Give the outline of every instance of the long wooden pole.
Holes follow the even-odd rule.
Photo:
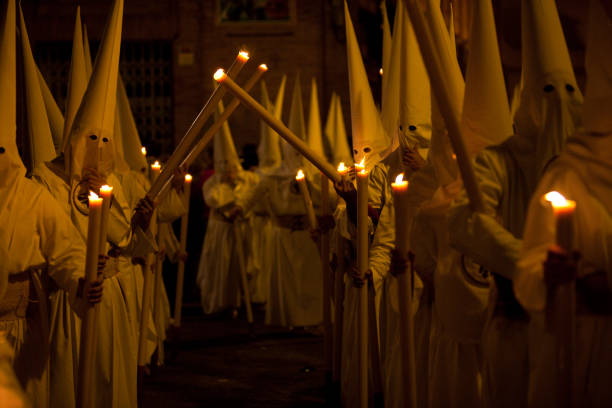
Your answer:
[[[430,80],[431,88],[446,125],[451,144],[456,156],[458,166],[466,192],[469,198],[472,211],[483,212],[484,208],[482,197],[472,166],[462,133],[460,123],[460,100],[449,96],[453,94],[447,79],[453,77],[448,74],[449,57],[446,53],[437,49],[430,30],[425,20],[418,0],[403,0],[409,13],[421,52]]]
[[[369,248],[368,231],[368,173],[364,170],[357,172],[357,265],[360,277],[365,280],[368,269],[368,252]],[[368,325],[368,284],[366,281],[362,287],[357,289],[359,297],[359,334],[358,338],[359,350],[359,374],[360,396],[360,408],[367,408],[369,403],[368,382],[368,338],[369,334]]]
[[[320,252],[322,269],[323,297],[323,315],[324,337],[324,354],[328,379],[332,379],[332,332],[331,307],[331,274],[329,261],[330,261],[330,232],[326,230],[321,232],[320,245]],[[329,180],[325,175],[321,174],[321,216],[330,216]]]
[[[92,395],[91,379],[94,368],[94,355],[93,342],[95,335],[95,308],[85,299],[87,307],[82,325],[77,388],[77,406],[80,408],[89,408],[96,397]],[[85,267],[85,283],[84,288],[89,284],[93,283],[97,278],[97,267],[100,248],[100,239],[101,235],[100,231],[102,215],[103,200],[90,194],[89,203],[88,228],[86,260]]]
[[[204,125],[217,108],[218,104],[226,93],[225,87],[217,86],[181,140],[168,160],[161,174],[153,184],[147,195],[151,199],[155,201],[164,186],[179,165],[181,164],[188,153]],[[234,76],[238,74],[248,60],[248,54],[240,51],[234,63],[228,72]]]
[[[161,312],[160,307],[161,286],[163,285],[163,264],[165,256],[165,249],[161,245],[159,222],[158,223],[158,227],[157,242],[159,246],[159,251],[155,257],[155,270],[154,281],[153,296],[152,300],[153,304],[153,320],[157,333],[157,353],[152,365],[157,366],[163,353],[163,342],[160,340],[162,336],[161,332],[164,328],[158,326],[158,316]]]
[[[246,260],[244,252],[243,243],[241,237],[242,235],[239,230],[240,226],[239,221],[235,221],[233,226],[234,230],[234,236],[236,247],[239,265],[240,275],[241,284],[243,292],[243,296],[247,315],[247,320],[252,329],[253,322],[254,322],[250,295],[247,278],[246,267]]]
[[[228,74],[218,71],[215,75],[214,79],[221,84],[239,99],[243,104],[256,112],[261,119],[265,122],[293,147],[323,173],[329,178],[335,182],[339,182],[341,177],[337,170],[320,154],[314,151],[301,139],[292,132],[283,122],[278,119],[254,99],[243,89],[232,80]]]
[[[339,384],[340,380],[340,376],[342,356],[342,341],[343,319],[344,283],[344,273],[345,267],[344,250],[344,239],[339,232],[336,237],[336,254],[337,264],[334,276],[334,329],[333,357],[332,378],[334,384]]]
[[[190,206],[191,186],[192,176],[188,174],[185,177],[183,196],[184,204],[186,210],[185,214],[181,217],[180,244],[180,257],[178,266],[175,299],[174,311],[173,326],[178,328],[181,324],[182,312],[182,305],[184,281],[185,264],[186,260],[182,256],[186,253],[186,247]]]

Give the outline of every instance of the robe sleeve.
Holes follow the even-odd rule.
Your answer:
[[[464,254],[469,256],[478,264],[508,279],[512,279],[515,272],[515,266],[519,256],[521,241],[501,225],[495,218],[507,181],[507,176],[504,164],[504,158],[498,153],[486,149],[478,155],[474,163],[474,170],[482,193],[485,209],[485,213],[475,213],[470,210],[468,197],[464,190],[459,194],[449,211],[449,231],[450,245]]]
[[[226,183],[221,182],[216,175],[207,180],[204,184],[202,190],[205,203],[213,209],[217,209],[225,207],[235,202],[235,195],[233,189]]]

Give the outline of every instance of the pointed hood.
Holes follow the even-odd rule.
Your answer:
[[[14,179],[25,175],[25,168],[19,154],[16,143],[16,25],[15,0],[8,0],[4,15],[0,15],[2,19],[0,29],[0,84],[0,104],[0,156],[0,192],[14,184]],[[0,203],[0,211],[4,205]]]
[[[260,142],[257,150],[259,161],[259,166],[262,168],[275,168],[280,166],[282,159],[280,150],[279,135],[275,132],[264,122],[260,120]],[[276,107],[270,100],[265,81],[261,80],[262,103],[265,108],[276,116]],[[284,91],[286,79],[284,75],[277,96],[277,101],[280,96],[281,106],[284,96]],[[282,114],[282,105],[280,111]],[[280,119],[280,114],[278,118]]]
[[[521,143],[520,150],[530,152],[522,155],[522,165],[531,176],[530,183],[535,184],[548,163],[558,155],[564,147],[566,138],[580,125],[580,117],[582,102],[582,95],[577,85],[554,0],[522,0],[522,63],[521,89],[513,120],[518,137],[511,143]]]
[[[289,117],[288,128],[297,136],[303,140],[306,140],[306,129],[303,110],[303,102],[299,72],[296,76],[294,85]],[[279,174],[288,175],[295,175],[300,167],[303,165],[302,156],[288,143],[284,139],[281,140],[282,158],[282,163],[279,169]]]
[[[215,174],[221,174],[233,171],[240,171],[242,168],[234,143],[230,130],[228,122],[225,121],[220,131],[215,134],[214,141],[214,166]],[[218,107],[218,115],[220,116],[224,111],[223,103],[220,100]]]
[[[374,102],[356,36],[346,1],[344,1],[344,6],[349,82],[353,147],[354,162],[360,162],[364,160],[366,170],[372,169],[376,163],[385,158],[392,150],[392,141],[387,135],[384,129],[378,111]]]
[[[392,148],[394,151],[398,146],[397,134],[399,116],[400,94],[399,85],[400,83],[401,57],[403,42],[402,33],[404,25],[405,15],[403,1],[397,3],[393,27],[393,34],[391,48],[388,65],[384,73],[383,78],[386,82],[386,88],[384,88],[381,111],[381,120],[388,139],[392,139],[394,144]]]
[[[513,134],[512,123],[497,41],[497,36],[491,0],[474,0],[469,48],[470,50],[466,73],[466,83],[463,106],[462,121],[462,127],[468,146],[469,153],[474,154],[486,146],[499,144]]]
[[[114,158],[114,170],[119,173],[129,173],[131,169],[126,160],[125,159],[124,143],[123,141],[124,137],[122,132],[121,119],[121,114],[119,108],[119,101],[117,100],[115,111],[115,115],[113,135],[113,141],[112,145],[114,149],[113,160]],[[117,94],[117,99],[119,96]]]
[[[310,101],[308,122],[307,135],[307,143],[312,150],[324,157],[325,157],[325,152],[323,142],[322,128],[318,98],[317,84],[315,78],[312,78],[311,85]]]
[[[335,139],[336,117],[335,107],[337,96],[336,92],[332,92],[327,116],[324,128],[323,130],[327,145],[332,153],[332,158],[334,155],[334,149],[333,140]],[[331,164],[334,164],[333,159]]]
[[[80,7],[77,7],[73,40],[71,62],[68,80],[68,86],[66,104],[64,116],[65,120],[62,142],[62,152],[66,153],[70,139],[70,134],[73,122],[87,88],[89,75],[87,75],[82,38],[83,40],[80,13]]]
[[[30,149],[31,167],[33,169],[38,165],[54,159],[56,154],[44,100],[41,90],[38,72],[30,45],[29,38],[22,11],[19,5],[19,10],[20,32],[23,62],[23,77],[25,84],[25,102],[27,117],[28,144]]]
[[[87,27],[84,23],[82,27],[83,35],[83,49],[85,66],[85,70],[88,80],[91,75],[92,71],[92,57],[91,55],[89,39],[88,38]]]
[[[40,88],[42,93],[53,141],[54,147],[57,154],[61,153],[64,124],[64,117],[57,103],[50,90],[48,85],[41,72],[37,67]]]
[[[340,98],[335,92],[332,96],[330,111],[330,116],[326,125],[325,132],[332,154],[332,162],[336,167],[340,162],[344,162],[348,166],[353,164],[353,159],[348,142]]]
[[[121,141],[123,145],[123,151],[125,160],[130,168],[135,171],[146,173],[148,169],[148,164],[145,157],[142,153],[142,145],[132,111],[124,83],[119,74],[117,89],[117,98],[118,110],[121,132]]]
[[[588,37],[586,51],[586,71],[587,81],[583,113],[583,127],[587,132],[602,133],[608,134],[612,132],[612,115],[610,115],[610,106],[612,106],[612,58],[609,41],[612,36],[612,16],[607,14],[599,0],[590,0],[590,13]]]
[[[404,148],[417,146],[418,148],[425,149],[429,147],[431,136],[431,96],[429,80],[416,37],[406,9],[402,7],[402,11],[404,15],[401,35],[402,39],[402,45],[400,53],[399,108],[399,144]]]
[[[386,6],[386,0],[382,0],[380,5],[382,17],[382,36],[383,40],[382,53],[382,67],[383,71],[382,82],[382,98],[384,101],[384,96],[386,92],[388,84],[388,80],[389,66],[391,60],[392,52],[392,42],[391,29],[389,23],[389,19]],[[400,3],[398,2],[398,8]],[[396,16],[397,14],[397,8],[396,10]]]
[[[84,167],[90,167],[97,168],[103,175],[112,172],[114,151],[113,142],[114,125],[116,113],[117,89],[123,10],[123,0],[115,0],[105,30],[89,82],[74,120],[70,134],[69,146],[71,162],[70,167],[70,174],[79,177]]]

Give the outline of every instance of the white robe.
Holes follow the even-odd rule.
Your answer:
[[[513,283],[519,301],[531,312],[529,332],[530,369],[528,402],[530,407],[558,406],[554,352],[556,348],[554,338],[545,328],[546,288],[543,277],[542,263],[546,258],[548,249],[556,242],[554,216],[551,208],[542,202],[542,196],[549,191],[558,191],[568,198],[577,201],[573,219],[573,248],[582,254],[578,270],[579,278],[594,272],[605,272],[609,285],[612,280],[612,175],[612,140],[609,135],[578,134],[575,138],[569,140],[565,151],[550,167],[542,179],[530,203],[517,277]],[[609,378],[609,371],[612,366],[612,317],[608,315],[578,314],[576,326],[576,360],[575,372],[577,383],[577,399],[583,407],[607,407],[612,403],[612,389]]]
[[[233,223],[224,218],[223,212],[236,205],[244,209],[258,182],[258,177],[255,173],[248,171],[239,171],[236,184],[233,188],[229,184],[221,182],[219,174],[214,175],[204,183],[203,192],[205,202],[211,208],[211,212],[203,245],[196,282],[201,289],[201,300],[204,313],[209,314],[219,312],[229,308],[236,308],[240,306],[241,299],[240,268],[237,256],[236,245],[242,245],[246,266],[248,262],[250,233],[248,222],[250,215],[247,209],[244,218]]]
[[[84,275],[85,246],[80,236],[62,209],[48,192],[30,180],[21,177],[15,180],[0,206],[0,215],[3,220],[3,227],[0,231],[0,252],[2,256],[2,264],[0,268],[10,276],[34,268],[41,268],[43,278],[47,277],[67,295],[58,302],[63,302],[64,313],[70,313],[68,303],[82,312],[85,305],[83,300],[77,300],[76,295],[78,284],[78,278]],[[45,321],[48,325],[49,316],[42,316],[35,309],[31,317],[15,320],[0,321],[0,328],[15,353],[14,367],[17,377],[28,396],[36,407],[47,407],[49,403],[49,364],[52,375],[58,367],[58,359],[49,360],[49,345],[47,339],[48,333],[44,333]],[[75,386],[71,378],[64,379],[69,389]],[[31,290],[30,297],[34,295]]]

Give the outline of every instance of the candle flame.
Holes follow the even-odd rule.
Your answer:
[[[114,188],[108,185],[102,185],[100,188],[100,192],[103,193],[112,193],[113,189]]]
[[[365,169],[365,155],[360,162],[356,164],[355,165],[356,168],[361,169]]]
[[[268,66],[265,64],[260,64],[258,68],[259,69],[264,72],[268,70]]]
[[[213,77],[215,81],[219,82],[225,79],[226,75],[223,69],[221,68],[220,68],[214,73]]]
[[[192,175],[190,174],[186,174],[185,177],[185,182],[191,182],[192,180]]]
[[[362,169],[359,173],[360,175],[365,176],[367,175],[367,173],[365,169]]]
[[[337,169],[339,173],[340,172],[346,172],[348,170],[347,167],[346,167],[344,162],[340,162]]]
[[[146,148],[144,146],[142,147],[141,148],[141,154],[144,156],[146,156],[147,152]]]
[[[383,68],[380,68],[379,71],[379,73],[382,77],[383,73]]]
[[[248,52],[245,50],[241,50],[238,55],[239,58],[246,62],[247,61],[248,61],[250,57]]]
[[[305,177],[303,172],[300,168],[300,170],[298,170],[298,172],[296,176],[296,180],[301,180],[305,178],[303,177]]]
[[[161,163],[160,165],[159,161],[155,161],[151,166],[151,168],[156,169],[160,169],[161,167]]]
[[[453,152],[452,157],[455,161],[457,158],[456,154],[454,153]]]
[[[98,201],[101,199],[99,197],[95,192],[91,191],[90,191],[88,199],[89,199],[89,202]]]
[[[556,191],[552,191],[544,195],[546,201],[550,202],[553,208],[574,207],[576,202],[567,199],[560,193]]]
[[[400,175],[399,173],[395,179],[395,184],[400,184],[404,182],[403,177],[404,177],[404,173],[400,173]]]

